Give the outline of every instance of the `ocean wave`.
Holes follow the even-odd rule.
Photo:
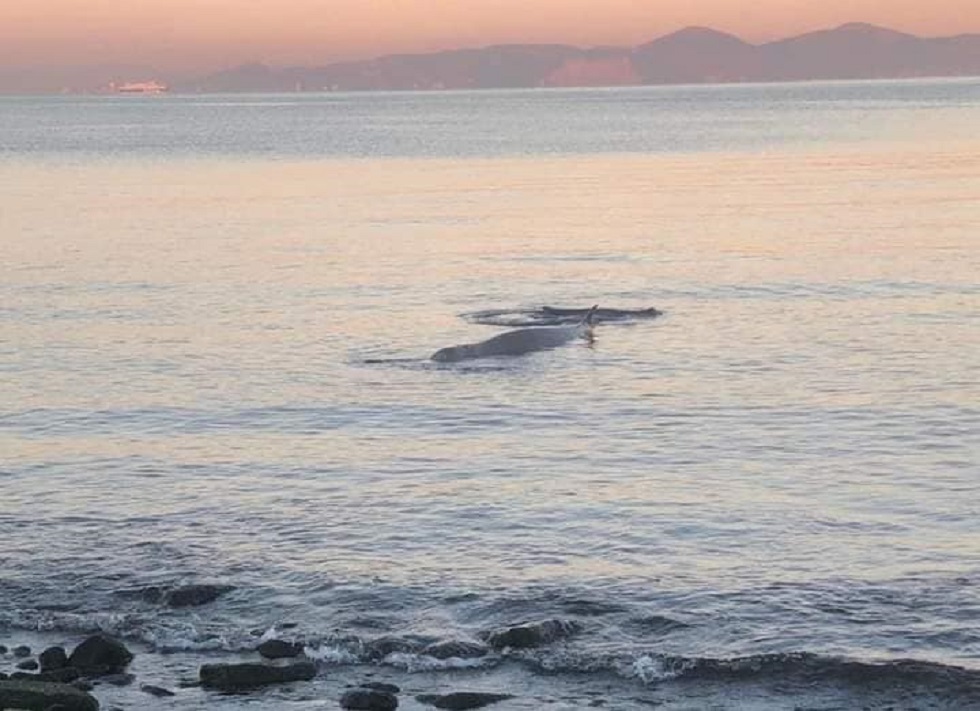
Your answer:
[[[544,306],[535,308],[489,309],[461,314],[464,319],[476,324],[509,327],[520,327],[566,325],[578,323],[590,312],[590,307],[565,307]],[[627,323],[656,318],[663,315],[662,311],[652,307],[629,309],[622,309],[607,307],[599,307],[594,313],[592,318],[594,323],[617,322]]]
[[[464,640],[439,641],[425,637],[393,634],[371,637],[335,632],[323,636],[302,634],[291,627],[272,626],[265,630],[231,629],[217,632],[195,618],[179,619],[144,616],[133,613],[77,613],[36,610],[0,612],[0,628],[76,634],[103,632],[148,646],[151,653],[253,652],[260,642],[272,639],[301,643],[304,656],[322,665],[339,666],[367,665],[396,668],[410,673],[492,668],[510,661],[542,674],[610,674],[649,686],[671,683],[793,683],[870,687],[888,689],[911,688],[958,699],[980,700],[980,670],[921,659],[874,661],[804,651],[725,657],[666,654],[650,648],[639,650],[629,643],[591,648],[573,635],[552,639],[532,648],[510,647],[478,649],[481,644]],[[459,656],[444,650],[461,649]]]

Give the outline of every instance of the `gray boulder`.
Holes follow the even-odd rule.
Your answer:
[[[226,691],[241,691],[272,684],[312,680],[316,674],[316,667],[312,662],[304,661],[282,666],[275,666],[258,663],[220,664],[207,664],[202,666],[199,672],[200,680],[203,686]]]
[[[429,645],[423,649],[423,654],[442,660],[452,658],[469,659],[483,657],[489,652],[485,645],[461,640],[446,640]]]
[[[455,692],[443,695],[420,695],[415,698],[422,703],[428,704],[440,709],[448,709],[452,711],[464,711],[479,708],[508,699],[513,698],[513,695],[481,692]]]
[[[168,606],[177,608],[191,606],[198,606],[211,602],[228,591],[233,590],[233,586],[225,585],[195,584],[175,588],[167,592],[163,600]]]
[[[538,622],[523,624],[490,632],[487,636],[487,642],[493,648],[499,650],[508,647],[518,649],[538,647],[571,636],[580,630],[580,625],[572,621],[553,619]]]
[[[346,691],[342,696],[339,702],[341,707],[353,711],[394,711],[398,705],[398,699],[392,692],[362,687]]]
[[[265,641],[258,645],[256,649],[262,657],[269,659],[294,658],[302,654],[304,646],[298,643],[272,639]]]
[[[75,648],[67,661],[68,666],[76,669],[84,675],[89,676],[104,676],[122,672],[133,658],[133,654],[119,641],[105,634],[96,634],[86,639]]]
[[[2,680],[0,684],[0,709],[23,709],[29,711],[46,711],[52,707],[60,707],[69,711],[98,711],[99,703],[93,696],[67,684],[17,680]]]
[[[46,649],[38,655],[38,659],[41,671],[44,672],[60,669],[68,666],[68,657],[64,648],[60,646],[54,646]]]

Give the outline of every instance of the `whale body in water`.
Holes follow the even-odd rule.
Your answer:
[[[578,339],[583,339],[591,342],[593,338],[593,316],[597,307],[593,305],[578,324],[562,326],[543,326],[522,328],[508,331],[481,342],[447,347],[436,351],[430,358],[437,362],[457,362],[463,360],[497,356],[517,356],[536,351],[554,348]]]

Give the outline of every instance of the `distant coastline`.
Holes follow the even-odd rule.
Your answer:
[[[362,61],[339,62],[318,67],[275,67],[255,62],[196,77],[169,77],[149,68],[140,68],[141,77],[158,77],[151,82],[175,93],[223,93],[388,90],[427,90],[628,86],[717,83],[960,77],[980,76],[980,34],[964,34],[950,37],[926,38],[864,23],[851,23],[762,44],[752,44],[730,34],[703,27],[689,27],[638,46],[585,48],[554,44],[501,45],[418,54],[395,54]],[[70,77],[43,77],[0,73],[0,93],[95,93],[102,87],[132,83],[132,70],[94,69],[74,68]]]

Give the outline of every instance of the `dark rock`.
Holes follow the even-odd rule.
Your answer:
[[[128,673],[116,673],[103,676],[99,679],[100,682],[119,687],[129,686],[135,679],[135,675]]]
[[[471,659],[485,656],[489,651],[487,647],[481,644],[459,640],[448,640],[429,645],[423,650],[423,654],[442,660],[452,658]]]
[[[166,593],[164,601],[169,607],[199,606],[213,601],[223,594],[233,589],[233,586],[223,585],[197,584],[175,588]]]
[[[8,648],[4,645],[0,644],[0,655],[4,655],[8,653]]]
[[[27,657],[31,655],[31,650],[29,646],[24,645],[20,645],[13,648],[12,653],[15,658],[23,658]]]
[[[18,663],[16,666],[17,669],[31,671],[37,670],[40,667],[37,661],[33,659],[28,659]]]
[[[200,679],[203,686],[226,691],[238,691],[271,684],[312,680],[315,676],[317,667],[311,662],[305,661],[283,666],[274,666],[256,663],[226,664],[207,664],[200,668]]]
[[[373,681],[369,681],[359,685],[360,688],[369,689],[395,694],[400,693],[401,689],[397,685],[386,683]]]
[[[94,697],[70,685],[57,683],[15,680],[0,681],[0,709],[24,709],[30,711],[46,711],[52,707],[60,705],[69,711],[98,711],[99,703]]]
[[[256,649],[263,658],[271,659],[292,658],[300,655],[303,651],[304,645],[297,643],[273,639],[260,643]]]
[[[490,632],[487,636],[488,643],[493,649],[516,648],[531,648],[536,647],[569,637],[579,631],[580,627],[576,622],[553,619],[534,623],[524,624]]]
[[[54,646],[46,649],[38,655],[38,660],[42,671],[50,671],[63,668],[68,666],[68,659],[65,648],[58,646]]]
[[[176,696],[174,692],[164,688],[157,686],[146,684],[140,686],[140,690],[146,693],[159,698]]]
[[[380,690],[365,688],[347,690],[342,696],[339,702],[342,708],[357,711],[394,711],[398,705],[398,698],[392,693]]]
[[[80,676],[78,669],[66,668],[33,674],[25,672],[15,672],[10,678],[23,680],[65,683],[72,682]]]
[[[132,659],[133,655],[122,643],[107,635],[100,633],[87,638],[74,649],[67,662],[69,666],[79,670],[82,674],[90,676],[102,676],[122,672]]]
[[[72,686],[80,690],[88,692],[93,690],[94,685],[90,680],[84,679],[79,678],[71,682]]]
[[[446,695],[420,695],[415,698],[422,703],[428,704],[440,709],[448,709],[452,711],[463,711],[478,708],[512,698],[512,695],[480,692],[454,692]]]

